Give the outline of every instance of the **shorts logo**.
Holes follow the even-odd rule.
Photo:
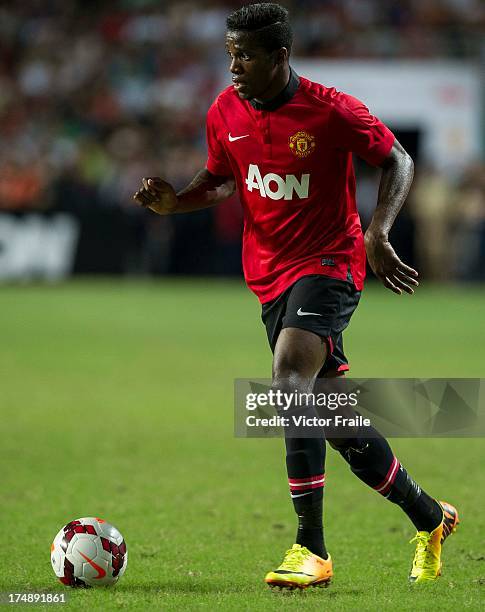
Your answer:
[[[316,147],[315,138],[314,136],[303,130],[297,132],[289,138],[289,147],[292,153],[297,157],[304,158],[308,156],[313,153]]]
[[[302,311],[301,307],[300,307],[297,312],[297,315],[300,316],[306,316],[310,315],[319,316],[323,316],[319,313],[318,313]]]

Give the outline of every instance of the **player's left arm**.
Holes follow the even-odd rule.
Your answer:
[[[412,159],[396,139],[389,154],[381,165],[382,172],[379,189],[377,206],[369,226],[365,234],[365,244],[368,262],[374,273],[387,288],[400,295],[404,291],[410,294],[414,293],[412,286],[418,286],[418,272],[402,262],[391,245],[388,238],[392,226],[398,214],[404,203],[412,183],[414,172],[414,164]]]

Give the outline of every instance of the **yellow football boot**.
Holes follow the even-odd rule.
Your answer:
[[[448,536],[455,532],[459,522],[457,509],[445,502],[439,502],[443,510],[443,519],[439,526],[431,532],[422,531],[418,531],[415,537],[411,542],[416,542],[416,550],[410,575],[409,576],[409,581],[414,584],[432,581],[441,575],[441,552],[442,544]]]
[[[325,560],[313,554],[305,547],[295,543],[292,548],[288,550],[282,563],[277,569],[268,573],[265,578],[265,582],[271,587],[278,587],[290,589],[304,589],[310,586],[327,586],[333,576],[332,563],[330,555]]]

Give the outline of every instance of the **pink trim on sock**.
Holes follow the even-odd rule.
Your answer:
[[[376,491],[384,495],[388,492],[395,480],[400,464],[396,457],[394,457],[388,472],[385,478],[382,482],[377,485],[373,487]]]
[[[305,483],[309,481],[320,480],[326,476],[323,472],[322,474],[318,475],[314,475],[301,478],[297,478],[289,477],[288,480],[290,484],[292,484]]]
[[[290,489],[293,492],[297,492],[319,488],[324,487],[325,481],[325,474],[321,474],[302,478],[288,478]]]

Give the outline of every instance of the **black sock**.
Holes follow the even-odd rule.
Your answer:
[[[354,440],[349,440],[346,447],[340,449],[341,454],[349,464],[353,473],[360,479],[392,502],[400,505],[415,526],[418,531],[431,531],[439,525],[442,519],[442,510],[440,505],[424,491],[410,476],[394,455],[387,441],[373,427],[367,427],[363,432],[364,437],[360,437]]]
[[[296,538],[296,543],[306,547],[313,553],[323,558],[327,556],[324,542],[323,525],[323,495],[325,455],[326,446],[324,438],[286,438],[286,460],[291,497],[298,517],[298,528]]]
[[[430,497],[425,491],[421,490],[421,493],[414,504],[407,507],[402,507],[415,526],[418,531],[424,531],[431,532],[443,521],[443,512],[441,507],[436,500]]]
[[[324,542],[323,524],[322,520],[323,512],[323,488],[317,490],[312,494],[313,498],[309,503],[303,499],[293,499],[294,506],[298,516],[298,526],[296,538],[296,543],[306,547],[313,553],[323,558],[327,558],[327,553]]]

